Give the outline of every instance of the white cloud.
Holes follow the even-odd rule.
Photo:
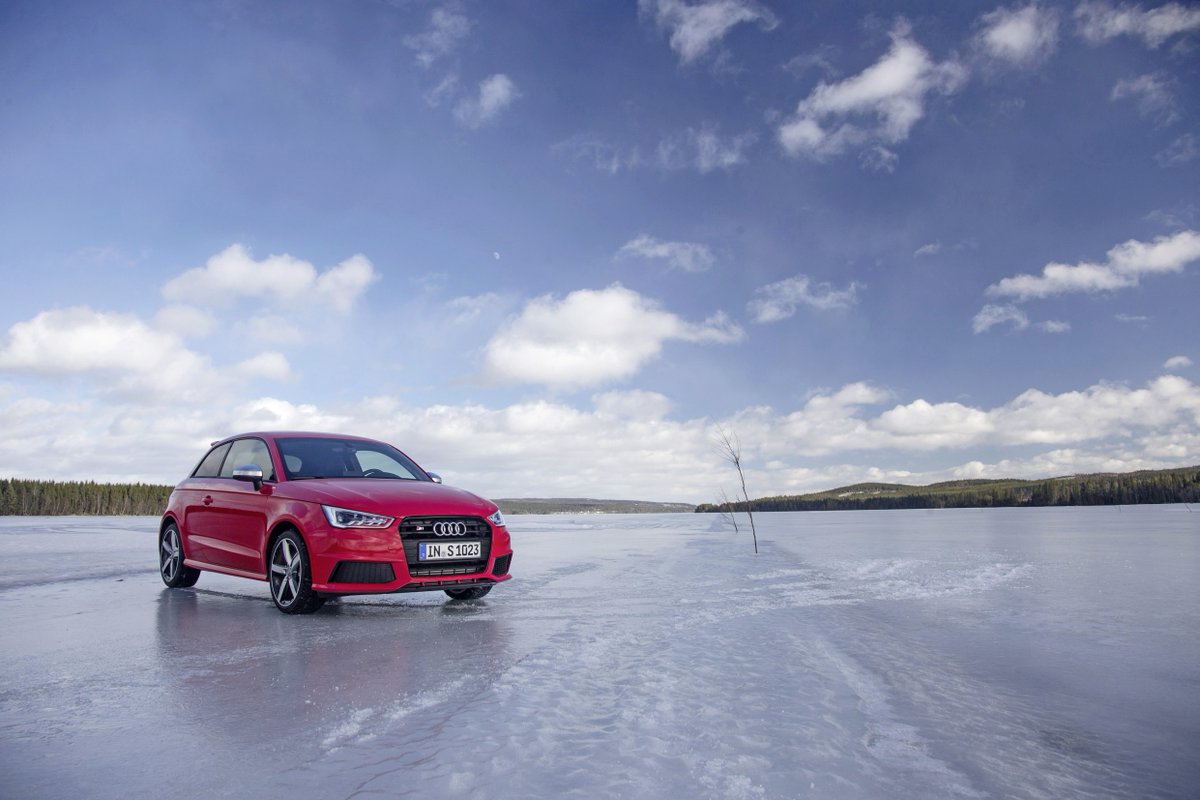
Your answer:
[[[454,321],[461,324],[474,320],[486,311],[498,308],[501,301],[498,294],[489,292],[474,296],[460,296],[449,301],[446,306],[454,312]]]
[[[1119,80],[1113,89],[1110,98],[1114,101],[1125,99],[1133,99],[1142,117],[1152,117],[1160,128],[1169,125],[1179,120],[1179,114],[1174,96],[1172,92],[1170,79],[1161,73],[1155,73]]]
[[[800,102],[795,113],[778,127],[778,138],[787,153],[794,156],[807,156],[820,161],[842,153],[852,147],[896,144],[907,139],[913,127],[924,115],[927,96],[934,93],[951,94],[962,86],[968,76],[965,67],[955,61],[933,62],[926,51],[911,38],[908,24],[900,23],[892,30],[892,48],[877,62],[859,74],[834,84],[820,83],[807,98]]]
[[[690,323],[660,308],[655,302],[617,283],[605,289],[575,291],[561,299],[548,295],[532,300],[488,342],[485,351],[487,373],[493,378],[508,382],[534,383],[563,388],[590,386],[630,377],[650,361],[656,359],[667,341],[730,343],[744,339],[744,332],[721,312],[702,323]]]
[[[1188,264],[1200,258],[1200,233],[1189,230],[1169,236],[1161,236],[1148,243],[1135,240],[1130,240],[1111,249],[1106,262],[1101,264],[1084,262],[1074,265],[1051,263],[1045,266],[1041,275],[1021,274],[1003,279],[986,290],[990,296],[1014,297],[1019,300],[1042,298],[1065,293],[1112,291],[1136,286],[1144,275],[1179,272]]]
[[[419,34],[407,36],[403,40],[404,45],[415,52],[416,61],[424,67],[428,68],[439,58],[448,54],[470,33],[471,21],[464,15],[448,8],[437,8],[431,12],[429,29]]]
[[[186,348],[175,333],[149,326],[135,315],[99,312],[86,307],[41,312],[30,320],[14,324],[0,343],[0,371],[36,375],[52,378],[76,375],[93,377],[102,389],[141,395],[158,401],[187,402],[177,394],[184,391],[190,396],[207,396],[227,383],[227,378],[213,368],[210,359]],[[286,360],[277,353],[264,353],[239,364],[233,371],[244,377],[286,378],[290,373]]]
[[[480,82],[477,96],[463,99],[455,108],[455,117],[463,126],[474,129],[478,128],[495,120],[499,114],[521,96],[515,84],[506,74],[494,74]]]
[[[809,277],[802,273],[790,278],[758,288],[755,292],[756,297],[746,306],[756,322],[765,323],[779,321],[793,316],[799,306],[807,306],[819,310],[845,309],[856,303],[859,284],[853,282],[843,289],[836,289],[828,283],[814,284]]]
[[[1200,157],[1200,140],[1194,135],[1189,133],[1181,136],[1174,140],[1168,147],[1156,154],[1155,159],[1162,167],[1172,167],[1186,164]]]
[[[1058,320],[1048,320],[1037,324],[1040,329],[1048,333],[1065,333],[1071,331],[1071,326],[1069,322]]]
[[[325,305],[341,313],[348,312],[367,287],[378,278],[370,261],[363,255],[356,255],[321,273],[310,263],[287,255],[272,255],[260,261],[255,260],[244,246],[235,244],[208,259],[204,267],[194,268],[167,282],[161,290],[166,300],[184,303],[223,306],[241,298],[263,299],[279,304],[303,303]]]
[[[274,314],[258,314],[247,318],[240,319],[232,324],[232,330],[234,334],[250,344],[269,344],[273,346],[299,343],[305,339],[304,332],[285,316]]]
[[[715,257],[708,246],[696,243],[660,240],[647,234],[641,234],[621,247],[615,257],[621,259],[635,257],[665,261],[669,267],[687,272],[700,272],[710,269],[715,262]]]
[[[919,247],[913,254],[914,258],[926,257],[936,255],[942,251],[943,247],[942,243],[939,240]]]
[[[285,380],[294,377],[288,359],[278,352],[265,352],[239,363],[234,368],[240,375],[246,378],[264,378],[276,380]]]
[[[1033,4],[1017,8],[998,8],[983,15],[979,20],[980,30],[976,38],[976,45],[990,61],[1014,67],[1027,68],[1043,64],[1053,53],[1058,43],[1058,13]]]
[[[1108,2],[1082,2],[1076,7],[1075,15],[1081,35],[1094,45],[1124,35],[1141,39],[1148,47],[1157,48],[1172,36],[1200,29],[1200,8],[1172,2],[1149,10],[1143,10],[1140,5],[1114,5]]]
[[[1030,323],[1028,316],[1020,309],[1010,304],[1006,305],[987,304],[974,317],[972,323],[973,332],[977,334],[985,332],[998,325],[1007,324],[1012,324],[1015,330],[1022,330],[1028,327]]]
[[[780,416],[767,408],[742,411],[729,425],[735,426],[744,442],[753,441],[758,458],[789,454],[817,456],[854,450],[886,450],[925,451],[989,446],[1062,445],[1130,436],[1137,432],[1172,430],[1178,425],[1193,426],[1200,424],[1200,387],[1180,377],[1168,375],[1153,380],[1143,389],[1100,383],[1085,390],[1052,395],[1032,388],[1005,404],[991,409],[974,408],[957,402],[930,402],[921,398],[886,410],[873,417],[862,413],[862,407],[880,402],[878,397],[866,396],[859,402],[838,401],[836,396],[814,396],[801,410]]]
[[[637,148],[625,148],[611,143],[601,138],[588,134],[579,134],[561,142],[556,143],[552,148],[555,152],[564,153],[573,160],[589,162],[599,171],[614,175],[624,170],[630,170],[646,164]]]
[[[689,128],[677,135],[665,138],[658,144],[657,159],[659,167],[670,170],[683,169],[694,169],[703,174],[720,169],[728,169],[746,162],[746,153],[758,139],[754,133],[744,133],[723,139],[712,126],[705,126],[698,129]]]
[[[679,0],[639,0],[639,10],[646,15],[652,15],[660,28],[669,31],[670,46],[680,57],[681,64],[689,64],[707,53],[735,26],[744,23],[756,23],[764,30],[770,30],[777,25],[776,19],[769,9],[751,0],[709,0],[692,4]]]
[[[730,472],[711,448],[717,424],[736,431],[742,443],[751,490],[755,496],[830,488],[862,480],[942,480],[957,477],[1024,477],[1184,465],[1200,463],[1200,386],[1169,374],[1139,387],[1101,384],[1053,395],[1032,389],[991,408],[919,398],[899,403],[888,390],[863,381],[816,393],[791,412],[751,406],[722,419],[675,419],[669,398],[647,390],[595,394],[590,408],[536,399],[493,408],[474,403],[411,408],[387,397],[368,397],[337,408],[271,397],[223,405],[209,401],[170,410],[76,399],[65,403],[0,393],[0,474],[25,477],[172,482],[187,472],[211,439],[245,430],[310,429],[364,434],[389,440],[454,484],[490,496],[589,496],[702,501],[714,499]],[[958,465],[919,474],[886,465],[898,455],[935,452],[968,453]],[[980,460],[976,452],[1019,447],[1019,459]]]
[[[1180,355],[1169,358],[1164,364],[1163,368],[1170,371],[1185,369],[1192,366],[1192,360],[1186,356]]]

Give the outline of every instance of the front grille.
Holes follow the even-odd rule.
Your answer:
[[[462,575],[483,572],[486,568],[490,554],[491,538],[491,528],[484,519],[477,517],[409,517],[402,520],[399,527],[410,575],[416,577]],[[419,542],[461,542],[474,540],[481,541],[481,554],[478,559],[426,562],[419,561]],[[456,536],[436,536],[433,531],[436,523],[462,523],[466,533]]]
[[[381,584],[392,582],[396,578],[391,563],[381,562],[366,562],[342,561],[337,564],[330,576],[329,582],[336,583]]]

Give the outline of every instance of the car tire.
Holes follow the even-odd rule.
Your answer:
[[[299,533],[292,529],[284,532],[274,541],[268,565],[269,570],[268,577],[273,601],[280,611],[290,614],[306,614],[316,612],[324,603],[326,599],[312,590],[310,563],[305,543]]]
[[[482,598],[490,592],[492,588],[491,586],[477,586],[458,589],[447,589],[443,591],[453,600],[474,600]]]
[[[176,524],[171,522],[160,530],[159,546],[160,575],[165,585],[170,588],[184,588],[194,586],[200,575],[200,570],[188,567],[184,563],[185,556],[180,532]]]

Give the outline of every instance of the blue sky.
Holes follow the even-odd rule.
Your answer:
[[[490,496],[587,496],[702,501],[733,493],[733,477],[713,444],[722,427],[741,440],[752,495],[817,490],[865,479],[925,482],[962,477],[1025,477],[1200,464],[1200,7],[1193,4],[781,3],[734,0],[582,3],[408,2],[41,3],[9,0],[0,13],[0,476],[176,482],[211,440],[247,429],[322,429],[381,436],[454,483]]]

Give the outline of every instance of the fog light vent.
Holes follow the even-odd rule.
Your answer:
[[[392,582],[396,578],[391,564],[386,562],[370,562],[344,561],[337,564],[330,577],[330,583],[384,584]]]

